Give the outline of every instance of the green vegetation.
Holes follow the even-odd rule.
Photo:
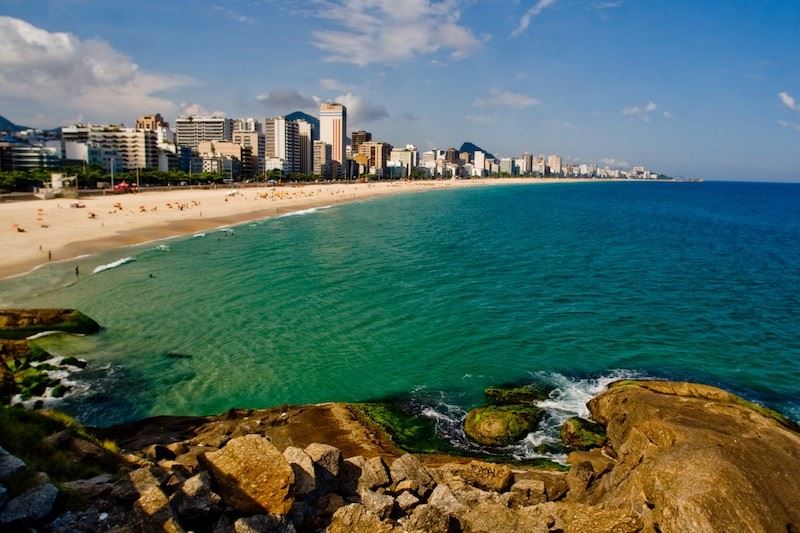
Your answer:
[[[493,405],[474,409],[469,412],[465,421],[464,430],[468,437],[480,444],[487,446],[504,446],[514,443],[536,428],[544,415],[544,410],[531,405]]]
[[[456,454],[460,452],[446,440],[437,434],[434,422],[429,418],[414,414],[407,407],[397,402],[373,403],[355,404],[356,409],[367,419],[380,427],[390,438],[394,444],[403,450],[414,453],[439,453]]]
[[[604,428],[600,424],[578,417],[573,417],[564,422],[560,430],[560,437],[562,441],[568,448],[578,450],[588,450],[603,446],[607,443],[607,438]]]
[[[499,405],[528,404],[547,399],[553,387],[541,384],[510,384],[485,388],[484,393],[488,404]]]

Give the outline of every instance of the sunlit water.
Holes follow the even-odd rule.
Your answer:
[[[60,405],[90,424],[105,425],[156,414],[211,414],[233,407],[266,407],[286,403],[364,400],[409,393],[421,412],[436,418],[441,429],[459,441],[458,424],[467,409],[481,402],[482,388],[497,383],[538,380],[557,386],[547,406],[549,432],[533,434],[514,453],[529,454],[567,415],[585,412],[584,402],[617,377],[630,375],[693,380],[719,385],[800,418],[800,186],[763,184],[594,183],[495,187],[409,194],[316,210],[56,264],[0,284],[0,305],[77,307],[99,321],[105,329],[94,337],[44,339],[55,352],[88,358],[90,367],[70,378],[79,386]],[[83,273],[75,284],[75,263]]]

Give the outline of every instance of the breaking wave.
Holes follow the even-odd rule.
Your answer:
[[[97,266],[92,272],[94,274],[119,267],[130,262],[135,261],[135,257],[126,257],[110,263],[102,265]]]

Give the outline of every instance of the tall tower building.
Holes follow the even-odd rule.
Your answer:
[[[331,146],[323,141],[313,141],[313,148],[314,152],[313,161],[313,174],[321,176],[326,179],[331,177]]]
[[[562,160],[560,156],[555,154],[550,154],[547,159],[547,165],[550,169],[550,173],[554,175],[562,175]]]
[[[331,158],[332,162],[336,168],[336,174],[340,176],[346,162],[346,147],[347,115],[346,106],[336,103],[322,103],[320,106],[320,140],[331,145]]]
[[[300,143],[299,128],[297,122],[287,120],[283,117],[275,117],[264,120],[265,151],[266,159],[273,164],[267,167],[276,168],[282,168],[284,172],[288,174],[300,172]],[[278,161],[282,163],[277,165]]]
[[[312,174],[314,169],[313,160],[313,125],[307,121],[301,120],[297,120],[299,140],[299,172],[303,174]]]

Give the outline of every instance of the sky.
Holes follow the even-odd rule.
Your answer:
[[[0,0],[0,114],[21,125],[49,128],[79,122],[132,124],[139,114],[159,112],[170,122],[183,114],[221,111],[230,117],[269,117],[300,110],[316,114],[319,101],[337,101],[348,106],[349,130],[367,129],[374,137],[400,147],[411,142],[421,149],[459,147],[464,140],[473,142],[499,156],[558,153],[568,160],[624,167],[640,164],[673,176],[742,180],[800,181],[800,0],[705,0],[685,3],[672,0],[157,0]]]

